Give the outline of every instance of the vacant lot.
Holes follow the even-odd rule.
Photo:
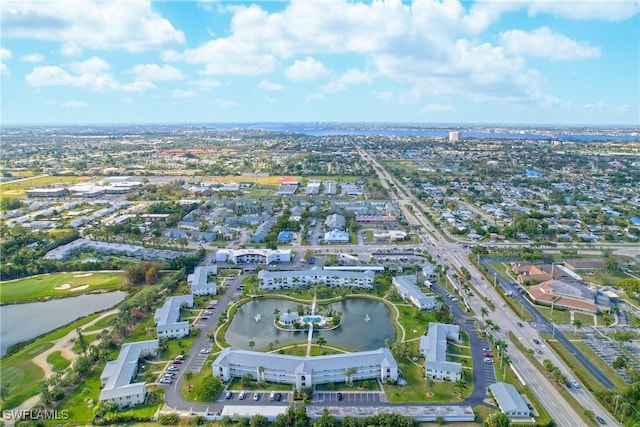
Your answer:
[[[279,185],[283,182],[298,182],[302,181],[302,177],[292,176],[270,176],[264,177],[260,176],[256,177],[244,176],[217,176],[214,180],[219,183],[240,182],[250,182],[259,185],[263,185],[270,186]]]
[[[104,289],[115,290],[123,285],[123,272],[75,272],[67,273],[41,275],[12,281],[0,282],[0,303],[5,304],[35,300],[50,297],[66,297]]]

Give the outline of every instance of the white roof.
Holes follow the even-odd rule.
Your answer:
[[[506,413],[511,412],[524,412],[528,414],[529,410],[526,403],[522,397],[517,391],[515,387],[511,384],[503,382],[499,382],[488,386],[502,411]]]
[[[166,298],[165,303],[162,307],[156,310],[154,318],[159,329],[168,325],[172,325],[177,324],[180,318],[180,310],[183,303],[187,303],[187,305],[192,306],[193,304],[193,294],[179,296],[169,297]],[[179,323],[185,323],[184,321]]]
[[[137,371],[138,361],[143,352],[157,349],[158,345],[158,340],[149,340],[124,344],[121,348],[118,358],[114,361],[108,362],[103,371],[100,379],[106,379],[106,382],[100,393],[100,400],[112,399],[123,396],[145,393],[145,383],[141,382],[130,384],[130,382]]]

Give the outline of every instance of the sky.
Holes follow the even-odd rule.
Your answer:
[[[0,0],[0,44],[1,124],[76,123],[359,122],[462,123],[564,125],[640,125],[640,2],[636,0],[534,0],[530,1],[390,0],[371,1],[313,0],[260,1],[30,0]]]

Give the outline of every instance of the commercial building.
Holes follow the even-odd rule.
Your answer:
[[[193,308],[193,295],[182,295],[184,296],[167,297],[164,305],[155,312],[154,319],[156,326],[157,336],[159,339],[176,338],[180,338],[189,335],[189,321],[180,321],[181,315],[181,311],[182,307]]]
[[[202,296],[203,295],[217,295],[217,282],[209,282],[209,275],[217,275],[217,266],[213,265],[210,266],[201,266],[195,267],[194,272],[187,277],[187,282],[191,289],[192,295]]]
[[[531,413],[526,403],[522,397],[517,391],[515,387],[511,384],[503,382],[499,382],[488,386],[489,390],[495,399],[498,406],[510,419],[514,419],[531,418]]]
[[[350,243],[350,236],[348,232],[337,230],[332,230],[325,233],[323,238],[325,243]]]
[[[230,262],[234,264],[238,264],[259,263],[266,264],[287,263],[291,262],[291,249],[278,249],[274,250],[266,249],[221,249],[216,252],[215,259],[216,262]]]
[[[356,380],[379,379],[383,382],[398,381],[398,366],[389,349],[385,348],[370,351],[310,357],[291,356],[272,353],[265,353],[227,348],[220,353],[212,365],[212,375],[225,382],[248,375],[257,380],[277,383],[294,384],[297,389],[328,383],[337,383]]]
[[[392,279],[392,283],[395,288],[402,299],[409,301],[421,310],[431,310],[436,308],[436,295],[425,295],[417,285],[417,277],[414,275],[406,275],[404,276],[397,276]]]
[[[314,269],[291,271],[274,271],[262,270],[258,272],[259,288],[262,290],[287,289],[310,286],[314,284],[322,284],[328,287],[344,287],[364,289],[372,289],[373,287],[375,273],[372,271],[359,272],[355,271],[347,271],[325,270],[314,268]]]
[[[448,340],[459,341],[459,326],[457,325],[435,323],[430,322],[427,336],[421,336],[419,344],[419,351],[425,358],[425,377],[430,377],[437,380],[442,380],[455,381],[461,378],[462,367],[461,363],[446,361]]]
[[[136,376],[138,371],[140,358],[150,355],[155,355],[158,348],[158,340],[150,340],[146,341],[134,342],[122,345],[118,358],[114,361],[107,362],[100,377],[102,388],[98,399],[102,402],[114,402],[121,408],[144,403],[146,398],[146,382],[138,382],[132,383]]]
[[[51,197],[60,197],[66,195],[68,192],[66,188],[33,188],[35,189],[26,190],[26,195],[30,197],[40,197],[44,198]]]

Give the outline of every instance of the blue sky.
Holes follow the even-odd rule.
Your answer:
[[[640,126],[640,2],[603,0],[468,1],[450,0],[381,1],[301,0],[269,2],[102,0],[0,0],[2,123],[92,123],[277,122],[288,121],[470,123],[515,124],[623,124]]]

